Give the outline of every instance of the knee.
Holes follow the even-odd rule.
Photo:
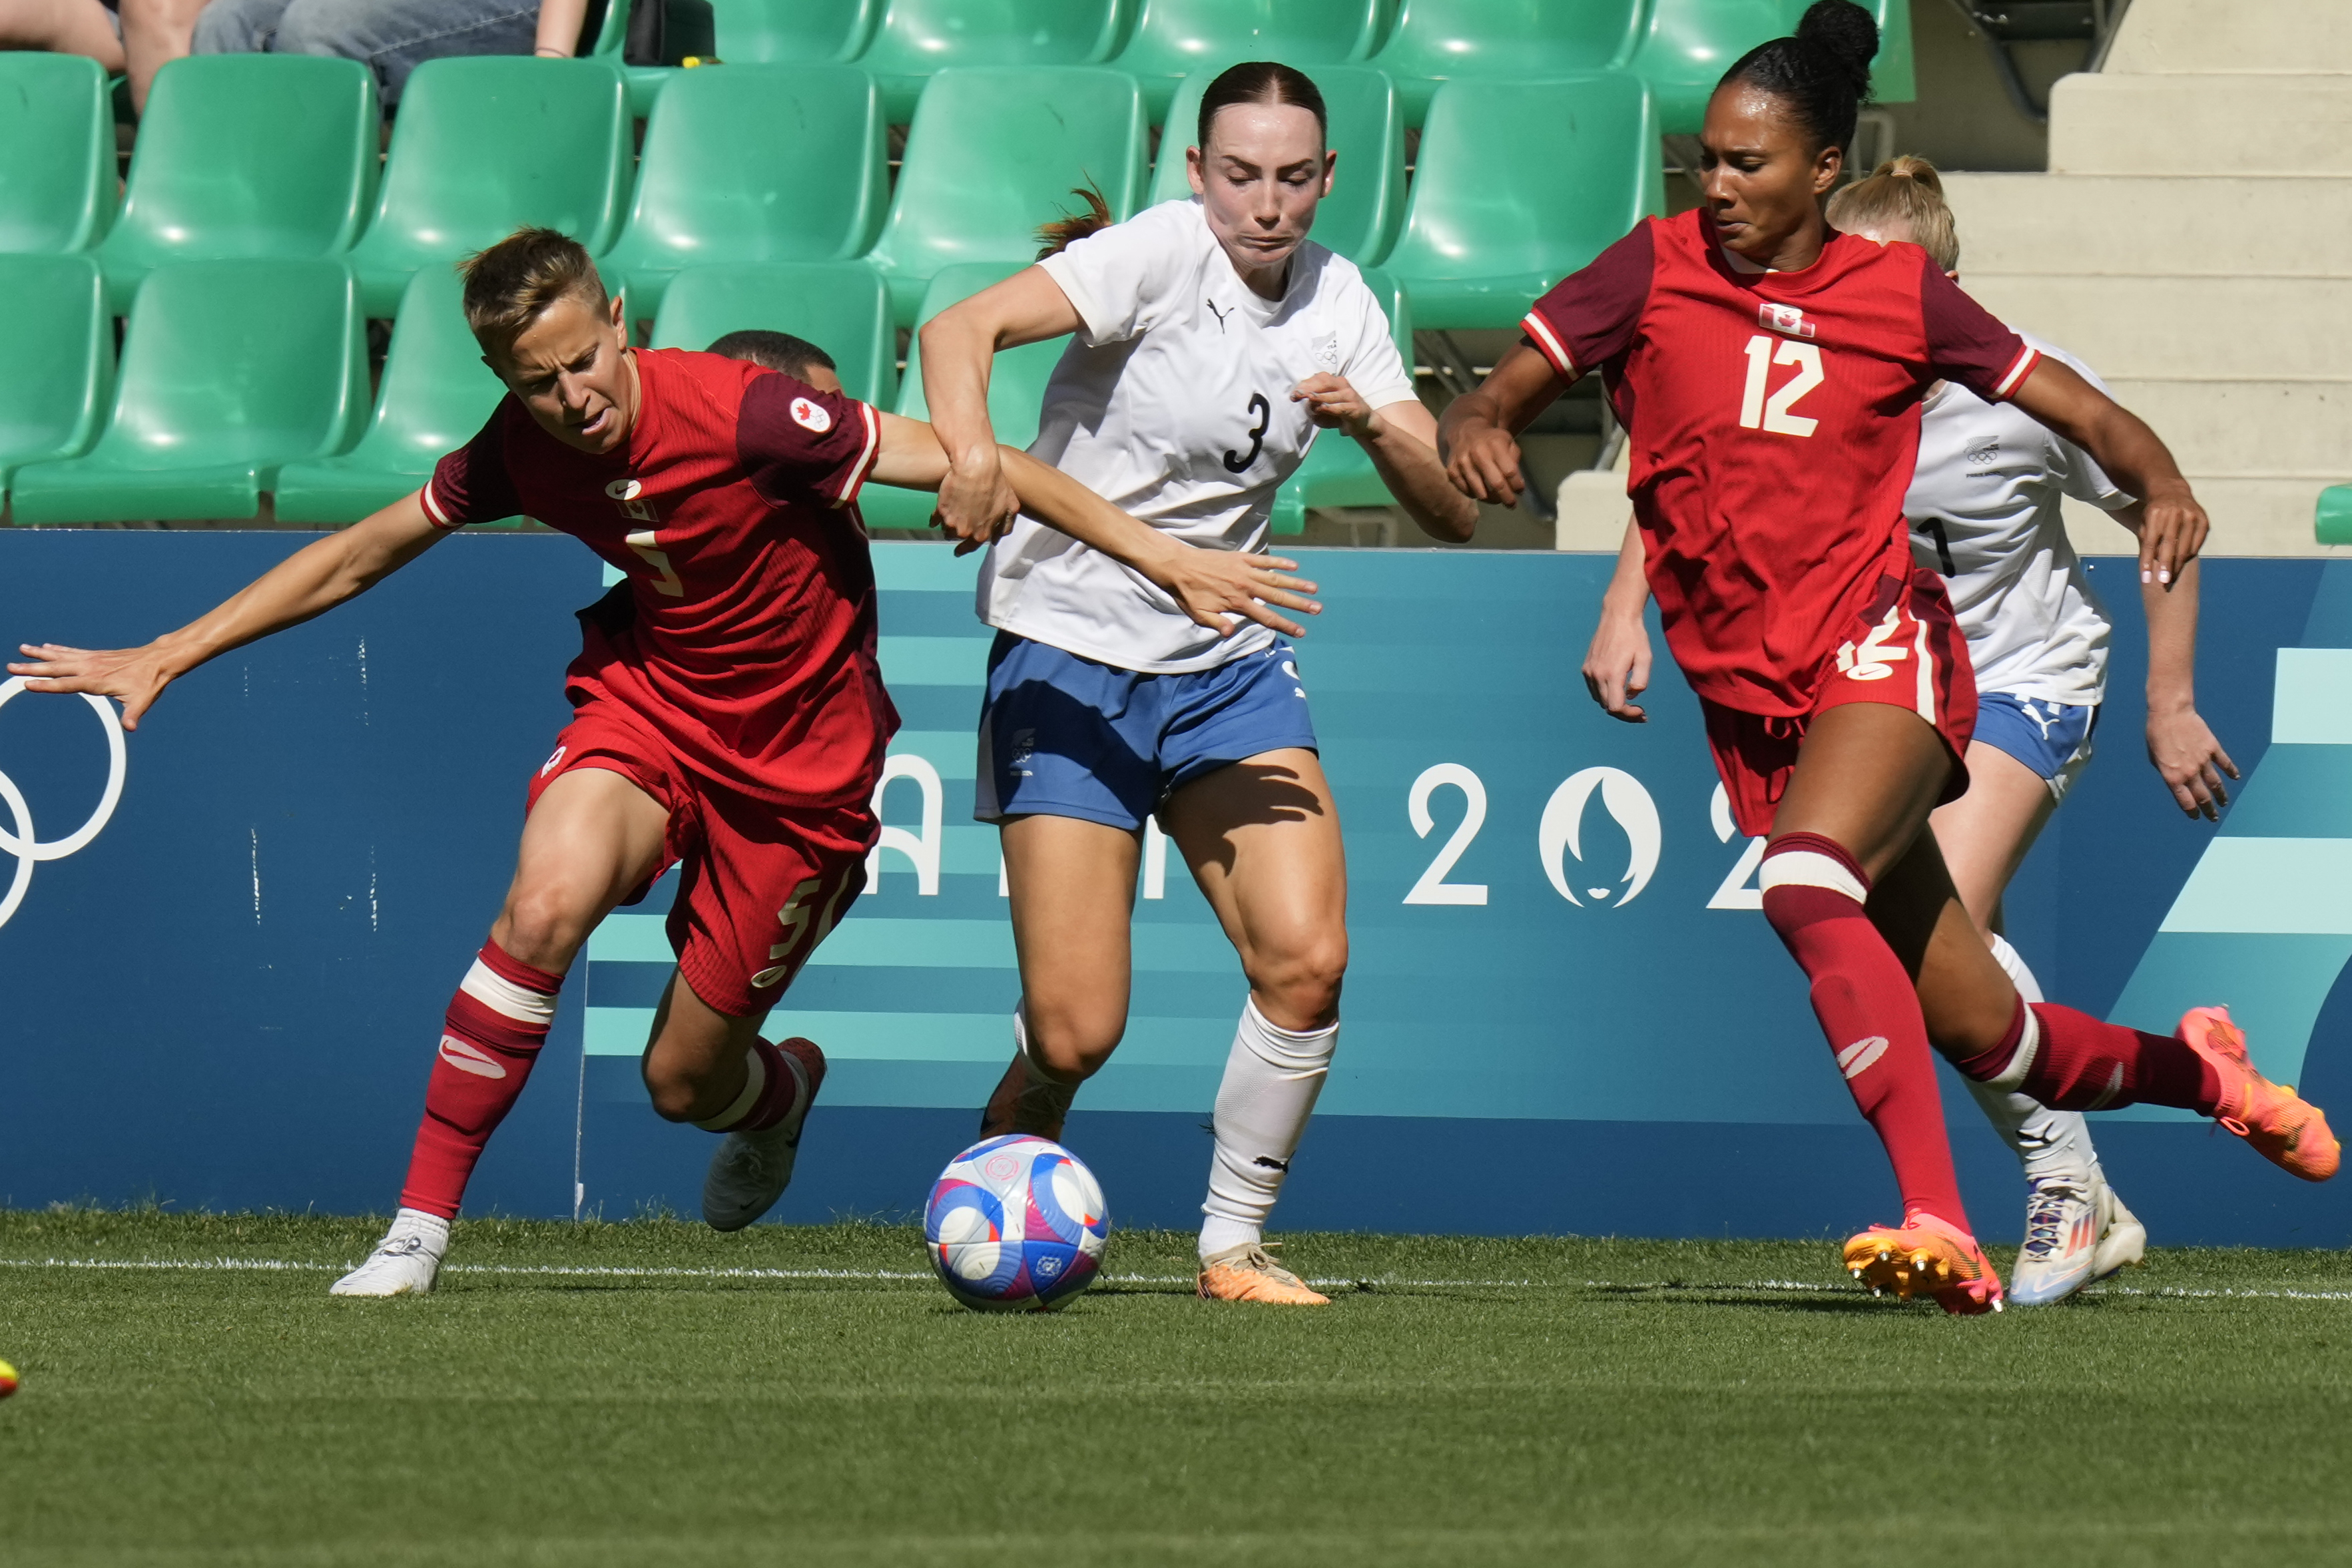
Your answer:
[[[495,936],[500,947],[520,962],[559,974],[567,970],[593,924],[593,916],[558,889],[522,888],[510,894]]]
[[[1244,970],[1262,1012],[1278,1028],[1309,1030],[1325,1026],[1336,1018],[1349,956],[1347,936],[1340,931],[1318,931],[1255,949],[1245,958]]]
[[[666,1121],[685,1124],[714,1115],[723,1107],[706,1107],[701,1104],[704,1087],[699,1076],[682,1071],[657,1051],[649,1048],[641,1064],[642,1076],[654,1111]]]
[[[1091,1077],[1103,1067],[1124,1036],[1125,1011],[1038,1003],[1031,998],[1024,1007],[1029,1055],[1050,1073],[1073,1083]]]
[[[349,19],[351,13],[347,6],[313,4],[307,0],[293,0],[281,11],[271,47],[277,52],[366,60],[371,51],[366,42],[356,36]]]

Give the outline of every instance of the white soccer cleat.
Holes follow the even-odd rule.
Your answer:
[[[803,1127],[824,1073],[824,1055],[813,1042],[798,1038],[780,1042],[777,1047],[794,1080],[795,1103],[792,1111],[774,1126],[754,1133],[727,1133],[708,1168],[702,1200],[704,1218],[712,1228],[725,1233],[741,1229],[761,1218],[780,1198],[792,1180]]]
[[[448,1243],[449,1222],[440,1217],[402,1207],[383,1239],[362,1264],[331,1285],[330,1295],[360,1298],[384,1298],[431,1293]]]
[[[2101,1229],[2091,1266],[2091,1278],[2095,1281],[2106,1279],[2125,1267],[2142,1264],[2147,1242],[2147,1229],[2113,1193],[2112,1189],[2101,1181],[2098,1197]]]
[[[2101,1226],[2099,1195],[2105,1186],[2095,1176],[2080,1180],[2061,1175],[2035,1180],[2029,1194],[2024,1240],[2012,1272],[2008,1300],[2021,1307],[2051,1304],[2067,1298],[2091,1281]]]

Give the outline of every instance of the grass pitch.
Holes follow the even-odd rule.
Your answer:
[[[0,1560],[9,1564],[956,1564],[1256,1563],[1744,1564],[1990,1555],[2074,1563],[2343,1563],[2352,1556],[2352,1255],[2164,1251],[2125,1281],[2065,1307],[1963,1322],[1845,1288],[1831,1244],[1296,1237],[1286,1252],[1304,1274],[1353,1281],[1321,1312],[1204,1305],[1189,1296],[1190,1237],[1133,1232],[1114,1237],[1110,1280],[1052,1318],[983,1316],[959,1309],[926,1277],[916,1235],[894,1227],[761,1228],[730,1238],[680,1223],[462,1225],[439,1293],[420,1301],[332,1301],[325,1286],[375,1238],[370,1221],[68,1212],[0,1214],[0,1354],[23,1372],[24,1391],[0,1406]]]

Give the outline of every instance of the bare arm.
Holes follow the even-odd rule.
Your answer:
[[[1454,400],[1440,423],[1439,452],[1452,483],[1471,498],[1511,507],[1517,504],[1523,487],[1520,451],[1514,436],[1570,386],[1541,354],[1521,343],[1508,351],[1477,389]]]
[[[1048,274],[1034,266],[940,313],[922,328],[919,337],[923,387],[930,422],[947,455],[950,473],[940,486],[940,523],[950,532],[967,541],[989,542],[1009,528],[1020,507],[1003,474],[986,403],[992,358],[999,350],[1068,334],[1084,325],[1076,308]]]
[[[355,525],[307,545],[206,615],[138,649],[92,652],[52,643],[20,645],[26,661],[7,665],[8,674],[28,677],[26,689],[43,692],[91,693],[116,697],[123,706],[123,728],[131,730],[167,685],[219,654],[317,616],[361,593],[409,562],[446,535],[429,522],[414,493]]]
[[[1581,671],[1590,693],[1610,716],[1630,723],[1646,723],[1646,712],[1633,702],[1648,685],[1652,671],[1653,653],[1643,618],[1649,592],[1645,571],[1645,548],[1637,523],[1630,518],[1614,572],[1604,595],[1601,617]]]
[[[1014,448],[998,448],[997,457],[1018,509],[1129,566],[1170,594],[1192,621],[1223,634],[1238,629],[1244,617],[1295,637],[1305,631],[1270,607],[1278,605],[1307,614],[1319,614],[1315,584],[1288,575],[1297,563],[1283,558],[1194,548],[1118,509],[1076,480]],[[931,424],[884,413],[873,476],[877,482],[915,489],[939,489],[950,471],[947,457]],[[980,541],[967,538],[956,547],[960,555],[978,547]]]
[[[2165,444],[2147,425],[2065,364],[2047,355],[2041,357],[2013,397],[2016,406],[2054,432],[2084,449],[2124,490],[2140,498],[2139,556],[2143,583],[2168,584],[2200,551],[2210,529],[2209,520]]]
[[[572,58],[579,47],[587,8],[587,0],[541,0],[537,18],[534,54],[541,57]]]
[[[2238,779],[2239,771],[2197,710],[2194,693],[2194,663],[2199,608],[2200,563],[2191,559],[2168,583],[2144,581],[2141,590],[2148,636],[2146,739],[2149,758],[2186,815],[2214,821],[2230,799],[2221,776]],[[2144,528],[2142,507],[2137,504],[2112,514],[2117,522],[2139,534]]]
[[[1291,400],[1308,402],[1310,417],[1318,427],[1338,430],[1358,443],[1372,461],[1385,486],[1426,535],[1452,542],[1465,542],[1473,536],[1478,515],[1476,505],[1453,486],[1436,455],[1437,425],[1434,418],[1416,398],[1371,409],[1344,377],[1320,372],[1298,383],[1290,393]]]

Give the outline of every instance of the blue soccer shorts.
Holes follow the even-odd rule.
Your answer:
[[[2060,800],[2090,759],[2099,708],[2095,705],[2060,704],[2003,692],[1980,692],[1974,739],[1992,747],[2015,758],[2045,781],[2054,800]]]
[[[1179,789],[1211,771],[1271,750],[1318,747],[1292,647],[1283,641],[1208,670],[1173,674],[1139,673],[1085,658],[1001,630],[992,649],[980,733],[974,816],[983,822],[1032,814],[1068,817],[1135,831]]]

